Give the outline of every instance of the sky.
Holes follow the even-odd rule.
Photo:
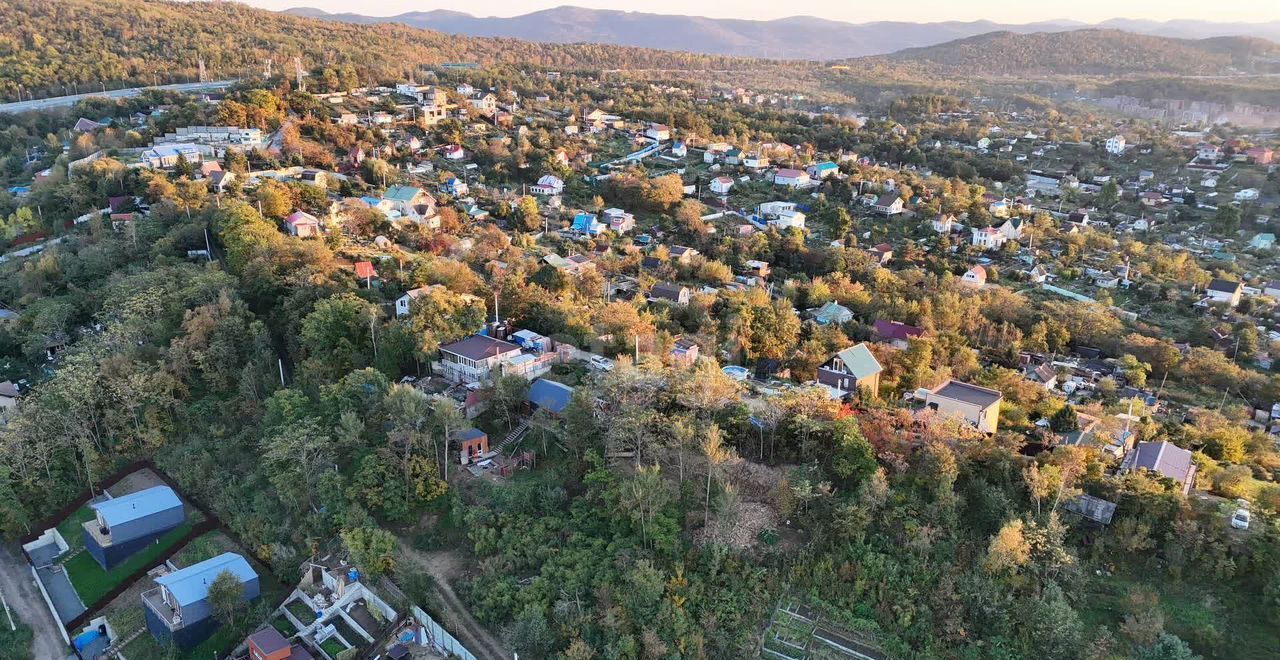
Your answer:
[[[648,13],[697,15],[720,18],[771,19],[800,14],[857,23],[887,20],[926,22],[987,19],[1003,23],[1023,23],[1056,19],[1068,19],[1091,23],[1113,18],[1139,18],[1156,20],[1193,19],[1227,22],[1255,22],[1280,21],[1280,0],[1077,0],[1067,3],[1000,0],[902,0],[880,3],[839,0],[803,5],[766,0],[656,0],[638,3],[633,0],[495,0],[465,4],[452,0],[242,0],[252,5],[275,10],[301,6],[313,7],[332,12],[350,12],[373,16],[388,16],[411,11],[450,9],[481,16],[512,16],[568,4],[599,9],[642,10]]]

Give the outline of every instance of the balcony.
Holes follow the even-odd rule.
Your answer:
[[[180,611],[164,601],[162,593],[163,587],[159,587],[143,592],[142,598],[147,607],[173,632],[184,628]]]
[[[111,546],[113,542],[109,529],[105,533],[96,519],[82,523],[82,527],[98,546],[104,548]]]

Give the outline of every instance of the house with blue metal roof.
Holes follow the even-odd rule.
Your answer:
[[[243,599],[248,602],[260,596],[259,576],[244,557],[235,553],[228,552],[157,578],[157,588],[146,591],[142,595],[147,626],[152,635],[163,645],[172,643],[180,649],[187,650],[199,644],[213,634],[220,625],[208,600],[209,588],[221,573],[227,572],[236,577],[243,587]]]
[[[573,230],[594,236],[602,232],[607,228],[598,218],[595,214],[580,212],[575,216],[571,227]]]
[[[83,533],[86,549],[104,570],[110,570],[169,531],[183,524],[186,518],[184,504],[169,486],[157,486],[89,505],[95,513],[95,519],[83,522]]]
[[[554,414],[561,414],[570,402],[574,389],[564,384],[542,378],[538,378],[530,386],[527,398],[530,403],[539,408],[545,409]]]

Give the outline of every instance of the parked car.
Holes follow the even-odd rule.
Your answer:
[[[614,362],[611,360],[602,356],[594,355],[589,359],[589,363],[592,368],[597,370],[606,372],[611,371],[614,367]]]
[[[1248,510],[1241,508],[1242,509],[1237,509],[1231,518],[1231,525],[1233,528],[1243,530],[1248,529],[1251,518],[1250,512]]]

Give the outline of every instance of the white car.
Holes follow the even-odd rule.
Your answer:
[[[611,371],[614,367],[614,362],[611,360],[602,356],[594,355],[589,360],[590,366],[595,369],[606,372]]]
[[[1250,512],[1247,510],[1242,508],[1236,510],[1231,519],[1230,523],[1233,528],[1243,530],[1248,529],[1251,518]]]

